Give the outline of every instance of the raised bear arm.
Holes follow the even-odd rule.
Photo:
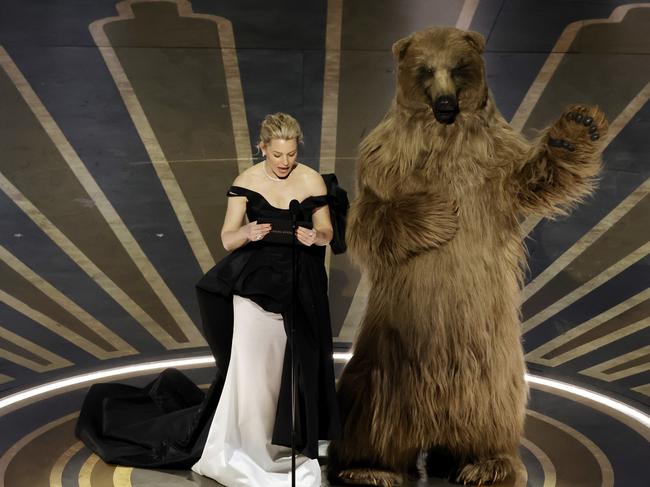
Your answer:
[[[383,269],[400,263],[407,259],[420,253],[441,246],[453,238],[457,230],[458,222],[458,211],[454,204],[440,197],[424,192],[393,194],[390,199],[382,198],[367,186],[361,186],[359,195],[351,206],[349,214],[349,224],[347,237],[348,247],[354,259],[363,267],[370,270]]]
[[[568,108],[560,119],[543,133],[523,164],[514,168],[512,175],[512,187],[519,209],[525,214],[534,214],[549,217],[565,214],[593,191],[596,179],[601,167],[601,154],[600,143],[607,130],[607,121],[600,108],[575,105]]]

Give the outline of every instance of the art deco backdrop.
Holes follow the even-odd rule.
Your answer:
[[[0,0],[0,397],[54,379],[114,365],[209,353],[201,334],[193,283],[225,254],[218,238],[226,203],[225,193],[235,176],[254,162],[253,146],[262,116],[275,111],[291,112],[301,123],[307,139],[299,160],[323,172],[335,172],[354,198],[354,157],[359,140],[381,119],[393,95],[395,76],[390,44],[409,33],[432,24],[446,24],[479,31],[486,36],[488,81],[501,111],[513,126],[530,136],[556,118],[567,103],[598,103],[612,122],[604,157],[605,164],[598,192],[569,217],[555,221],[523,221],[531,263],[523,293],[523,341],[530,370],[605,390],[650,407],[650,178],[650,3],[507,0],[326,0],[258,2],[251,0],[92,0]],[[330,292],[336,349],[349,350],[365,304],[367,284],[345,255],[329,260]]]

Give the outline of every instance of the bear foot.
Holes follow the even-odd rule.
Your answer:
[[[513,466],[511,460],[505,457],[492,458],[467,464],[460,469],[456,475],[455,482],[465,485],[475,485],[479,486],[490,485],[505,480],[508,475],[513,471]]]
[[[364,468],[365,469],[347,469],[340,472],[338,476],[341,480],[347,484],[362,485],[368,485],[384,487],[392,487],[402,485],[403,479],[402,475],[392,471],[386,470],[380,470]]]

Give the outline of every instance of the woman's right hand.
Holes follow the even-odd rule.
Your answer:
[[[242,229],[247,240],[250,241],[258,241],[263,239],[271,230],[271,223],[263,224],[257,224],[257,221],[254,221],[243,226]]]

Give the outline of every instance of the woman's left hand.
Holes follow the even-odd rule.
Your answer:
[[[299,226],[296,231],[296,236],[299,242],[306,246],[312,246],[316,242],[317,234],[316,229],[310,229]]]

